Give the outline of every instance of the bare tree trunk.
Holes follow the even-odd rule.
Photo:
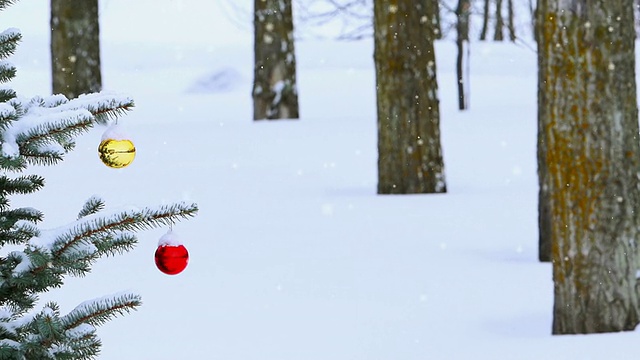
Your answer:
[[[54,94],[63,94],[69,98],[74,98],[81,94],[101,91],[101,79],[98,8],[98,0],[69,1],[65,0],[51,0],[51,16],[50,20],[51,34],[52,89]]]
[[[496,0],[496,17],[495,26],[494,41],[503,41],[504,39],[503,31],[504,27],[504,20],[502,14],[502,5],[503,1],[501,0]]]
[[[464,63],[464,47],[465,41],[468,45],[469,35],[469,22],[471,5],[469,0],[458,0],[458,4],[456,10],[457,22],[456,26],[457,30],[457,38],[456,42],[457,48],[457,54],[456,67],[457,77],[458,99],[459,110],[464,110],[468,108],[467,100],[465,94],[465,90]]]
[[[548,70],[547,57],[542,50],[542,45],[540,41],[544,34],[544,19],[539,19],[534,17],[533,23],[539,25],[534,27],[534,36],[538,46],[538,50],[537,54],[538,60],[538,117],[537,150],[538,176],[539,183],[538,202],[538,257],[540,262],[551,262],[551,214],[550,203],[551,205],[550,191],[551,185],[547,173],[546,155],[547,153],[547,140],[545,137],[545,127],[547,114],[546,107],[549,102],[546,98],[548,94],[546,86],[546,82],[548,77]]]
[[[515,16],[514,11],[513,0],[508,0],[508,29],[509,33],[510,41],[515,42],[517,38],[516,36],[515,23]]]
[[[486,40],[489,26],[490,1],[491,0],[484,0],[483,17],[482,27],[480,37],[481,42]]]
[[[298,98],[296,80],[296,63],[294,47],[292,10],[291,0],[255,0],[255,15],[254,19],[255,39],[254,50],[255,60],[253,92],[252,92],[254,107],[254,120],[269,119],[297,119],[299,115]]]
[[[377,92],[378,134],[378,194],[439,193],[446,191],[439,127],[439,102],[437,93],[436,69],[433,39],[433,26],[428,13],[429,6],[425,3],[413,0],[398,0],[390,3],[379,1],[374,1],[374,36]]]
[[[640,321],[637,273],[640,215],[640,152],[635,70],[633,0],[604,0],[588,1],[540,0],[538,9],[539,39],[542,102],[539,111],[541,138],[546,149],[538,155],[544,157],[545,173],[540,183],[547,187],[554,286],[554,334],[594,333],[633,330]]]

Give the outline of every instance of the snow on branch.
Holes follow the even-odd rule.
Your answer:
[[[6,176],[0,176],[0,194],[3,196],[14,194],[25,194],[32,193],[41,189],[44,185],[44,177],[33,174],[18,177],[13,179]]]
[[[43,233],[40,238],[31,240],[29,244],[49,250],[54,256],[60,256],[79,243],[92,240],[97,237],[119,231],[135,231],[148,229],[164,225],[170,225],[178,220],[194,216],[198,209],[196,204],[176,203],[171,205],[163,205],[156,208],[132,209],[116,211],[109,215],[95,214],[80,219],[68,226],[49,233]]]
[[[73,148],[75,138],[81,133],[88,130],[96,123],[105,123],[111,118],[116,118],[133,107],[133,101],[130,97],[111,93],[95,93],[81,96],[75,99],[68,100],[62,95],[56,95],[46,98],[36,97],[28,101],[13,99],[7,104],[0,106],[0,127],[4,128],[2,135],[2,154],[5,158],[0,160],[0,166],[22,168],[25,160],[37,164],[51,164],[62,159],[64,155]],[[25,159],[12,163],[8,159],[21,157]],[[15,122],[16,117],[21,119]],[[0,73],[2,65],[0,61]]]
[[[0,131],[4,131],[11,123],[19,118],[19,114],[15,107],[11,103],[0,102]],[[15,97],[15,92],[10,89],[0,89],[0,101],[10,99]]]
[[[13,54],[17,47],[17,43],[21,40],[21,35],[19,30],[15,28],[10,28],[0,33],[0,58],[5,58]]]
[[[105,205],[104,201],[98,195],[94,195],[86,201],[83,207],[79,213],[77,218],[79,219],[96,213],[104,209]]]
[[[0,10],[4,10],[7,7],[17,2],[19,0],[0,0]]]
[[[61,322],[63,326],[67,331],[78,328],[82,324],[86,324],[94,326],[102,325],[117,315],[123,315],[133,310],[137,307],[141,305],[141,298],[138,294],[126,292],[122,292],[83,302],[69,313],[61,318]]]
[[[16,68],[15,67],[12,63],[5,61],[0,61],[0,82],[5,83],[3,82],[7,82],[10,80],[15,77],[16,72]]]
[[[106,215],[102,214],[94,214],[83,217],[68,225],[57,229],[41,231],[39,236],[31,238],[28,242],[28,250],[24,255],[13,253],[14,258],[18,260],[12,273],[14,277],[29,276],[40,273],[50,267],[56,269],[62,274],[81,275],[90,270],[90,263],[103,254],[108,255],[123,251],[131,248],[135,245],[136,239],[132,232],[171,224],[195,215],[198,210],[197,205],[182,202],[173,204],[141,209],[134,208],[116,211]],[[34,261],[41,258],[46,260]]]
[[[58,107],[62,110],[71,109],[86,109],[94,116],[97,123],[106,124],[110,119],[114,119],[122,115],[134,106],[134,102],[131,97],[110,92],[98,92],[100,93],[85,94],[81,95],[77,98],[71,100],[67,103]]]

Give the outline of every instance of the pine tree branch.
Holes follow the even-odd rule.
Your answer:
[[[62,327],[67,330],[75,328],[83,324],[88,324],[94,326],[98,326],[104,324],[112,318],[118,315],[123,315],[139,307],[142,303],[140,296],[132,293],[120,293],[84,302],[79,305],[68,314],[61,318]]]
[[[79,223],[73,226],[55,239],[52,245],[51,250],[54,258],[60,256],[70,248],[82,241],[89,239],[89,240],[100,234],[107,234],[117,231],[131,231],[144,230],[157,227],[163,225],[168,225],[172,224],[176,221],[193,216],[198,212],[197,204],[175,203],[177,204],[162,206],[156,209],[147,208],[142,210],[135,210],[123,211],[115,214],[109,218],[101,217],[90,217],[85,221],[79,220]]]
[[[30,127],[28,131],[23,133],[19,133],[16,137],[16,143],[18,144],[21,154],[25,156],[33,156],[37,155],[39,145],[55,142],[62,145],[76,137],[83,132],[87,131],[92,125],[93,119],[90,113],[85,110],[76,110],[69,113],[70,114],[62,113],[61,115],[67,118],[56,122],[46,123],[36,126]]]
[[[16,97],[16,94],[14,90],[10,89],[0,89],[0,103],[5,103],[12,99]]]
[[[106,124],[109,120],[118,118],[134,107],[134,101],[130,97],[107,92],[102,92],[98,93],[86,94],[81,95],[77,98],[71,100],[67,103],[58,107],[62,109],[87,109],[94,117],[95,122],[99,124]]]
[[[41,189],[44,185],[44,178],[40,176],[36,175],[24,175],[12,179],[6,176],[0,176],[0,193],[4,196],[15,194],[27,194],[35,192]]]
[[[95,214],[104,209],[105,205],[104,201],[98,196],[94,195],[86,201],[83,207],[79,213],[77,218],[80,219],[89,215]]]
[[[10,28],[0,33],[0,58],[6,58],[12,55],[15,51],[17,47],[18,43],[21,39],[21,35],[18,29]]]
[[[18,120],[18,112],[12,104],[8,103],[0,102],[0,128],[4,129],[13,121]],[[4,95],[8,96],[13,95],[15,98],[15,92],[9,91]]]
[[[123,114],[134,106],[133,100],[129,97],[106,93],[84,94],[70,101],[60,95],[47,98],[36,97],[25,103],[18,101],[11,101],[5,105],[0,104],[0,128],[4,128],[2,150],[5,159],[0,160],[0,166],[16,166],[20,169],[24,167],[23,163],[14,164],[6,159],[23,156],[27,162],[37,164],[50,165],[62,160],[64,154],[74,147],[74,139],[97,123],[103,124]],[[14,121],[19,117],[21,121]]]
[[[0,83],[4,83],[7,82],[15,77],[17,70],[15,66],[8,62],[4,61],[0,61]]]
[[[0,10],[3,10],[9,6],[12,5],[18,1],[19,0],[0,0]]]

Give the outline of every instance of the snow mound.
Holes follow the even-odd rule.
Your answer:
[[[201,78],[194,82],[186,91],[190,93],[217,93],[228,92],[237,89],[242,82],[243,78],[241,74],[236,70],[232,68],[224,68]]]

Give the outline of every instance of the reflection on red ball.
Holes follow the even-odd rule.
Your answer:
[[[183,271],[187,267],[189,256],[187,249],[182,245],[175,246],[167,245],[160,245],[155,252],[155,263],[159,270],[164,273],[170,275],[174,275]]]

